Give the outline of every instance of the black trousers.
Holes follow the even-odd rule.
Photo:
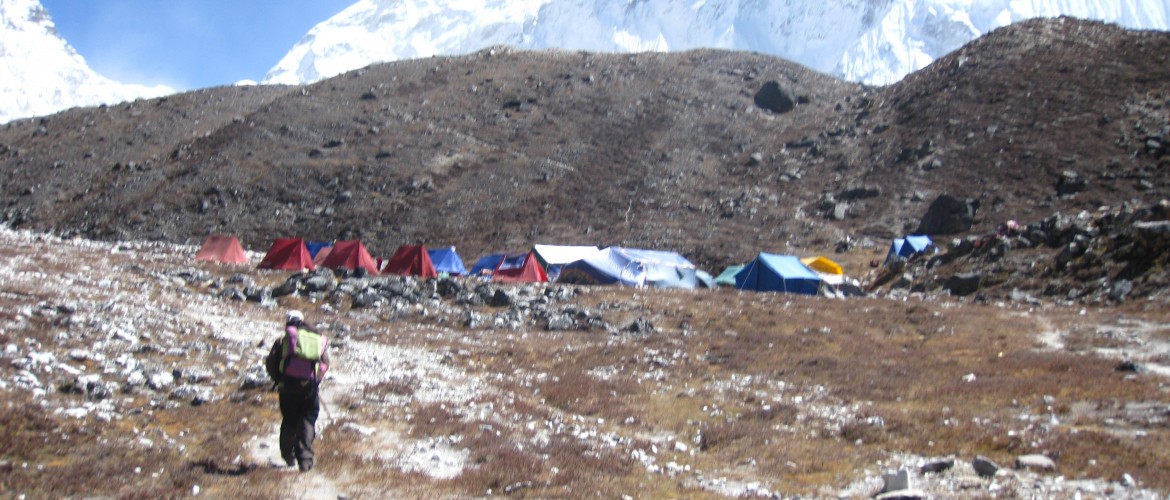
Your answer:
[[[293,379],[286,379],[279,394],[279,402],[282,418],[279,440],[281,455],[290,466],[295,461],[304,470],[313,466],[315,457],[313,447],[315,436],[315,425],[318,418],[320,406],[318,386],[316,382],[305,382]]]

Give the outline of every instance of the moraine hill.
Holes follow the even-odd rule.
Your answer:
[[[77,109],[0,126],[1,207],[4,220],[15,227],[103,239],[146,239],[196,243],[212,232],[238,234],[248,248],[263,251],[274,237],[361,238],[375,254],[387,254],[400,244],[457,245],[467,259],[489,251],[525,249],[534,243],[621,245],[675,249],[709,270],[748,259],[757,252],[829,253],[839,241],[869,239],[882,250],[890,238],[915,230],[929,203],[941,194],[979,201],[972,234],[989,232],[1008,218],[1033,223],[1058,212],[1073,213],[1124,204],[1148,206],[1167,196],[1170,129],[1170,33],[1129,31],[1107,24],[1062,18],[1030,21],[997,30],[889,87],[873,88],[845,82],[774,57],[709,49],[679,53],[607,54],[498,48],[467,55],[379,64],[304,87],[221,87],[99,108]],[[791,111],[768,110],[787,98],[795,102]],[[1071,175],[1077,184],[1070,192],[1059,185]]]

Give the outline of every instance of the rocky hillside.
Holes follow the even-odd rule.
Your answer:
[[[308,86],[219,88],[14,122],[0,130],[0,165],[7,180],[0,189],[4,220],[13,226],[95,238],[197,242],[210,233],[236,233],[251,249],[263,251],[274,237],[295,235],[313,239],[362,238],[375,254],[389,254],[399,244],[457,245],[466,259],[491,251],[524,249],[534,243],[621,245],[675,249],[710,270],[749,259],[758,251],[805,254],[832,252],[858,275],[866,262],[882,256],[890,238],[918,230],[930,204],[945,194],[963,203],[966,214],[957,224],[921,228],[949,247],[949,238],[986,235],[1008,220],[1034,225],[1055,215],[1154,206],[1166,196],[1170,131],[1170,35],[1067,19],[1029,21],[995,31],[890,87],[872,88],[843,82],[785,61],[756,54],[710,51],[669,54],[605,55],[580,52],[527,52],[498,48],[463,57],[433,58],[376,65]]]

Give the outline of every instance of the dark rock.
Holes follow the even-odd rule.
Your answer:
[[[273,298],[276,298],[296,294],[300,287],[300,281],[298,280],[290,279],[272,289],[271,294]]]
[[[1063,196],[1075,194],[1085,189],[1087,181],[1079,176],[1078,172],[1067,170],[1062,172],[1056,186],[1058,195]]]
[[[881,187],[876,185],[863,185],[848,188],[842,191],[838,196],[841,200],[852,200],[879,197],[881,194]]]
[[[977,456],[972,460],[972,465],[975,471],[980,477],[989,478],[995,476],[1000,467],[996,463],[985,457],[981,456]]]
[[[754,96],[754,102],[756,106],[780,114],[788,112],[794,109],[796,104],[796,99],[790,90],[782,88],[777,81],[768,81],[762,87]]]
[[[1138,373],[1141,372],[1141,367],[1137,364],[1130,360],[1126,360],[1114,367],[1115,371],[1120,372]]]
[[[940,473],[950,469],[954,466],[955,462],[954,457],[941,460],[935,461],[924,464],[920,469],[921,474],[932,473]]]
[[[975,292],[979,289],[981,282],[981,274],[977,272],[971,272],[969,273],[962,273],[956,274],[947,279],[943,284],[943,288],[949,291],[952,295],[959,296],[965,296]]]
[[[654,332],[654,325],[647,319],[643,318],[639,318],[624,328],[624,331],[636,334],[649,334]]]
[[[437,281],[437,293],[444,298],[448,298],[456,296],[460,294],[464,291],[463,285],[458,280],[450,278],[444,278]]]
[[[269,287],[261,287],[251,286],[243,290],[247,301],[260,303],[264,303],[270,301],[272,297],[272,289]]]
[[[491,307],[505,307],[513,305],[516,301],[516,297],[502,289],[497,289],[495,292],[487,302]]]
[[[937,197],[928,208],[914,234],[922,234],[933,235],[962,233],[970,230],[978,207],[978,202],[970,199],[962,200],[947,194],[942,194]]]

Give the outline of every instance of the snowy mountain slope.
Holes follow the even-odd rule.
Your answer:
[[[772,54],[845,79],[873,84],[889,84],[988,31],[1024,19],[1064,15],[1110,22],[1137,29],[1170,29],[1170,7],[1164,1],[1130,0],[634,0],[619,2],[607,0],[362,0],[312,29],[267,75],[266,83],[304,84],[381,61],[468,53],[496,44],[532,49],[554,48],[611,52],[678,51],[702,47],[741,50]]]
[[[153,97],[173,93],[173,89],[163,86],[147,86],[123,84],[104,77],[91,70],[82,57],[57,34],[51,19],[38,0],[0,0],[0,123],[23,117],[42,115],[77,106],[86,106],[125,101],[141,97]]]

